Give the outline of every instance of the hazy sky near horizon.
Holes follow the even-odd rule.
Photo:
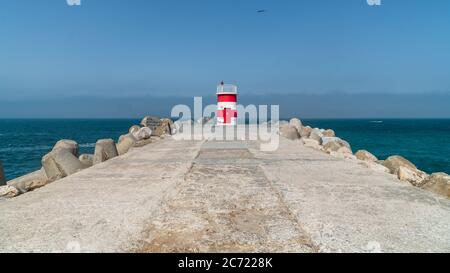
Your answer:
[[[81,6],[68,6],[65,0],[30,1],[26,0],[3,0],[0,9],[0,101],[27,101],[90,96],[114,98],[136,96],[179,96],[210,95],[215,92],[215,85],[221,80],[238,84],[240,93],[272,95],[292,93],[301,94],[347,93],[352,94],[450,94],[450,1],[444,0],[381,0],[382,6],[369,6],[365,0],[276,0],[132,0],[81,0]],[[261,9],[266,9],[265,13],[256,13]]]

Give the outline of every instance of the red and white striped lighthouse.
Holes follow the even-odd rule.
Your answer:
[[[216,125],[220,126],[227,125],[237,125],[237,86],[228,84],[221,83],[221,84],[217,86],[217,120]]]

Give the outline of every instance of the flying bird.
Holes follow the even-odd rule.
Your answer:
[[[267,11],[264,9],[259,9],[261,10],[257,10],[257,13],[264,13]]]

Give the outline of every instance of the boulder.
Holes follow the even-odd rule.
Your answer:
[[[133,126],[129,128],[129,133],[132,134],[136,133],[142,128],[138,125],[133,125]]]
[[[150,128],[152,132],[152,136],[160,136],[166,134],[167,134],[171,135],[172,133],[173,121],[169,119],[161,119],[157,117],[146,116],[141,122],[142,126]]]
[[[352,154],[346,153],[344,153],[344,157],[348,159],[357,160],[356,156]]]
[[[325,149],[329,152],[333,151],[337,151],[340,148],[344,146],[340,145],[337,141],[331,141],[329,142],[325,142],[327,143],[323,142],[322,144]]]
[[[36,171],[9,181],[8,180],[8,185],[13,187],[19,190],[20,193],[25,193],[31,191],[32,191],[43,186],[44,186],[50,182],[46,175],[45,171],[42,167],[40,170]]]
[[[119,143],[123,141],[124,139],[129,138],[134,139],[132,140],[137,141],[137,139],[133,136],[135,135],[129,134],[125,134],[120,136],[119,136],[117,144],[118,143]]]
[[[341,147],[336,150],[337,151],[330,150],[326,150],[326,152],[333,156],[338,158],[349,159],[356,159],[356,156],[354,156],[351,149],[345,146],[341,146]],[[325,150],[324,147],[323,149]]]
[[[360,164],[368,168],[375,171],[387,173],[390,173],[389,169],[388,169],[382,165],[372,161],[360,161],[359,165]]]
[[[114,140],[110,139],[101,139],[96,142],[95,150],[94,154],[93,163],[95,165],[108,160],[117,156],[118,156],[118,151],[115,144]]]
[[[79,156],[79,159],[83,165],[87,168],[93,166],[94,156],[95,155],[89,154],[83,154]]]
[[[150,128],[146,127],[143,127],[133,133],[130,133],[133,135],[135,139],[139,141],[139,140],[143,140],[148,139],[150,138],[152,134],[152,130]]]
[[[136,141],[133,147],[142,147],[153,142],[153,139],[145,139],[137,141]]]
[[[153,130],[152,128],[152,136],[161,136],[167,134],[171,135],[172,133],[173,121],[169,119],[161,119],[161,124]]]
[[[5,186],[0,186],[0,198],[12,198],[17,196],[20,194],[19,190],[12,186],[8,185],[3,185]]]
[[[372,154],[369,152],[365,150],[358,150],[355,154],[356,158],[360,160],[366,161],[370,161],[374,162],[378,161],[377,157],[376,157]]]
[[[319,142],[313,139],[303,138],[301,140],[303,143],[305,147],[314,148],[312,149],[321,150],[322,152],[323,148],[319,143]]]
[[[306,138],[302,138],[300,141],[305,145],[320,145],[319,142],[313,139]]]
[[[341,147],[336,151],[336,152],[344,154],[348,154],[353,155],[353,153],[351,149],[345,146]]]
[[[145,128],[141,128],[138,135],[141,139],[142,140],[149,139],[151,137],[152,133],[151,129],[147,127],[143,127]]]
[[[52,150],[54,151],[62,149],[66,149],[76,157],[78,157],[79,150],[79,146],[77,142],[72,140],[62,139],[64,140],[59,140],[55,145]]]
[[[6,181],[4,174],[4,171],[2,162],[0,160],[0,186],[5,185]]]
[[[302,121],[301,123],[300,119],[296,118],[292,118],[289,123],[290,126],[295,128],[298,132],[300,132],[302,127]]]
[[[45,155],[42,159],[42,165],[45,171],[45,173],[50,182],[65,177],[85,168],[85,167],[77,157],[68,149],[56,149]]]
[[[383,165],[389,169],[392,174],[397,174],[398,171],[400,166],[411,169],[412,170],[417,170],[417,167],[412,163],[403,157],[396,155],[395,156],[391,156],[384,160]]]
[[[118,155],[122,155],[128,152],[135,144],[137,140],[136,139],[133,135],[129,134],[124,135],[120,136],[119,141],[116,146],[118,154]]]
[[[322,145],[322,139],[323,135],[321,131],[318,129],[316,128],[312,130],[309,136],[309,138],[315,140],[321,145]]]
[[[328,130],[324,130],[322,133],[324,137],[335,137],[335,133],[334,130],[330,129],[326,129]]]
[[[312,132],[312,128],[309,126],[301,126],[299,133],[302,138],[306,138],[309,137],[311,132]]]
[[[162,120],[158,117],[154,116],[147,116],[143,118],[140,124],[140,125],[144,127],[148,127],[152,129],[152,127],[156,127],[160,125],[161,121]]]
[[[417,169],[412,169],[407,167],[401,166],[400,166],[397,171],[397,176],[399,180],[408,182],[415,186],[420,186],[422,183],[428,176],[426,173]]]
[[[288,124],[284,124],[279,126],[279,132],[280,136],[284,137],[290,140],[295,140],[299,138],[300,137],[296,129]]]
[[[332,151],[336,151],[340,148],[342,147],[346,147],[350,149],[351,151],[351,147],[349,143],[337,137],[323,137],[322,140],[322,144],[326,150],[330,152]]]
[[[346,159],[356,159],[356,157],[352,154],[344,152],[332,151],[326,151],[332,156],[337,158]],[[346,146],[345,149],[348,149]]]
[[[43,156],[41,160],[42,168],[43,168],[47,178],[52,182],[64,177],[61,171],[55,161],[55,152],[53,151]]]
[[[422,182],[421,186],[422,188],[449,198],[450,198],[450,177],[448,174],[444,173],[434,173],[428,177]]]
[[[160,126],[156,128],[154,128],[156,129],[152,131],[152,136],[162,137],[160,136],[164,135],[165,130]]]
[[[346,141],[338,137],[323,137],[322,140],[323,144],[321,145],[325,145],[330,142],[336,142],[340,147],[345,146],[351,149],[351,148],[350,144]]]

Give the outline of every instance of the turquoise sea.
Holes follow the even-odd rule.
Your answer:
[[[354,152],[360,149],[368,150],[380,159],[384,159],[392,155],[399,155],[403,156],[412,162],[420,169],[428,173],[439,172],[443,172],[450,173],[450,119],[365,119],[357,120],[353,119],[347,120],[304,120],[304,123],[311,125],[313,127],[333,129],[339,137],[349,141]]]
[[[319,119],[306,119],[302,122],[313,127],[334,129],[338,136],[350,142],[354,151],[361,149],[365,149],[371,152],[381,159],[385,158],[390,155],[398,154],[407,158],[423,170],[429,173],[442,171],[450,174],[450,119]],[[56,119],[0,119],[0,159],[3,163],[7,179],[9,180],[40,168],[42,156],[49,152],[57,141],[61,139],[72,139],[80,143],[80,153],[93,153],[96,140],[103,138],[112,138],[117,140],[120,135],[126,133],[131,125],[138,124],[140,120],[128,119],[91,119],[87,120],[77,119],[60,120]]]
[[[78,142],[80,147],[80,153],[93,153],[96,141],[105,138],[111,138],[117,141],[119,136],[128,132],[129,127],[135,124],[139,124],[140,120],[126,119],[89,119],[85,120],[81,119],[0,119],[0,159],[3,163],[6,178],[9,180],[39,169],[41,166],[41,160],[42,156],[49,152],[57,141],[61,139],[72,139]]]

